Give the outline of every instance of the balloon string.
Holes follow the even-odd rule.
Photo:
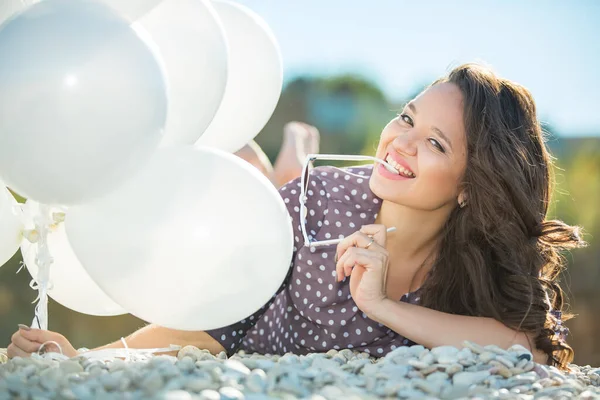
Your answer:
[[[40,204],[38,214],[34,216],[34,220],[35,228],[38,233],[36,262],[38,266],[37,285],[30,285],[38,290],[38,295],[36,299],[37,303],[35,310],[35,315],[31,326],[46,330],[48,329],[48,301],[49,279],[49,273],[50,267],[53,262],[48,246],[48,235],[50,227],[53,222],[50,215],[50,207]]]
[[[169,347],[163,348],[133,349],[128,347],[124,348],[112,348],[99,350],[87,351],[81,353],[77,356],[91,360],[112,361],[117,358],[121,358],[127,361],[145,361],[151,358],[156,354],[177,351],[181,349],[181,346],[175,345],[170,345]]]
[[[59,343],[58,343],[54,341],[47,341],[43,343],[42,344],[39,348],[37,354],[38,352],[38,355],[44,354],[44,347],[49,344],[53,344],[57,346],[58,350],[59,350],[61,355],[64,355],[62,348]]]
[[[126,341],[124,337],[121,337],[121,341],[126,351],[126,354],[125,361],[130,361],[131,359],[131,354],[129,350],[129,348]]]

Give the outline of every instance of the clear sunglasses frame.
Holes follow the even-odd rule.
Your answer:
[[[300,193],[299,197],[300,211],[300,225],[304,242],[304,246],[309,247],[320,247],[339,243],[341,239],[334,239],[318,241],[311,239],[308,234],[306,224],[307,223],[308,209],[306,205],[310,172],[312,168],[312,163],[317,160],[344,161],[372,161],[383,164],[386,169],[395,170],[392,166],[380,159],[372,156],[352,155],[317,154],[316,154],[309,154],[306,158],[302,171]]]

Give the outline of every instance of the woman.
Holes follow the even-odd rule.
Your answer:
[[[270,353],[324,351],[334,348],[355,348],[379,357],[399,346],[417,343],[430,347],[445,345],[460,346],[464,340],[504,347],[519,343],[532,351],[536,361],[564,367],[573,359],[573,352],[558,330],[563,297],[556,278],[563,265],[559,251],[582,245],[577,229],[558,221],[545,220],[551,191],[551,160],[544,143],[532,96],[526,89],[475,65],[462,65],[434,83],[412,101],[383,130],[376,156],[395,166],[397,175],[380,166],[340,169],[328,167],[314,169],[307,184],[307,231],[311,241],[345,237],[338,246],[304,246],[300,222],[299,179],[279,189],[292,215],[296,244],[292,264],[285,282],[270,302],[250,317],[231,326],[206,332],[183,332],[150,325],[127,338],[130,348],[157,347],[172,344],[190,344],[216,352],[225,349],[229,354],[239,349]],[[77,353],[63,336],[52,332],[20,329],[13,337],[9,355],[25,355],[36,350],[43,341],[55,340],[70,355]],[[397,231],[386,234],[386,227],[394,226]],[[120,341],[107,347],[122,347]]]

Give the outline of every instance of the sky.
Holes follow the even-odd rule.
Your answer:
[[[600,135],[600,1],[592,0],[559,1],[555,0],[459,0],[455,1],[353,0],[237,0],[261,16],[272,29],[278,41],[283,58],[285,79],[289,80],[300,74],[329,75],[340,73],[358,73],[373,80],[392,100],[400,99],[464,62],[482,62],[492,67],[499,75],[524,85],[533,93],[541,120],[552,125],[563,135]]]

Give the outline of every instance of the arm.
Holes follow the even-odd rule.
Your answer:
[[[154,324],[150,324],[138,330],[125,338],[127,345],[132,348],[142,349],[145,348],[158,348],[167,347],[173,344],[182,346],[191,345],[203,349],[209,350],[211,354],[216,355],[225,350],[220,343],[204,331],[185,331],[175,330],[159,326]],[[123,342],[121,340],[93,349],[94,350],[99,350],[111,348],[123,348]]]
[[[385,225],[365,225],[358,231],[344,239],[338,245],[336,255],[338,259],[336,266],[338,282],[350,275],[350,289],[353,299],[359,308],[370,318],[388,327],[404,337],[429,348],[445,345],[461,347],[465,340],[482,345],[494,344],[502,348],[506,348],[518,343],[531,351],[537,363],[547,363],[547,355],[531,345],[531,337],[525,333],[516,331],[491,318],[466,316],[446,313],[407,303],[390,300],[386,292],[386,276],[389,255],[385,247],[387,234]]]
[[[184,346],[191,345],[208,350],[215,355],[224,350],[223,346],[206,332],[200,331],[184,331],[174,330],[151,324],[140,329],[126,338],[127,345],[131,348],[156,348],[167,347],[172,344]],[[70,357],[78,355],[77,351],[65,337],[59,333],[55,332],[35,329],[22,326],[12,337],[12,342],[8,347],[8,354],[11,358],[16,356],[27,357],[33,352],[37,352],[42,343],[52,341],[59,344],[64,354]],[[94,349],[95,350],[124,347],[121,341],[116,342]],[[59,351],[54,345],[48,344],[48,351]]]
[[[408,338],[429,348],[445,345],[455,346],[460,348],[465,340],[471,341],[481,345],[495,344],[502,348],[507,348],[515,344],[519,344],[531,350],[536,362],[545,364],[547,360],[547,355],[531,346],[530,339],[525,333],[514,331],[493,318],[465,316],[445,313],[420,306],[402,302],[394,302],[388,298],[384,299],[368,313],[369,318],[381,323],[403,336]]]

